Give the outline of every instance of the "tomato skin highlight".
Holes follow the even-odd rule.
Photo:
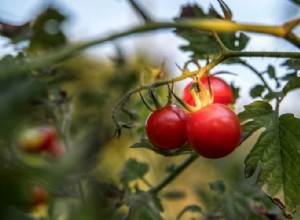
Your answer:
[[[205,77],[207,76],[200,78],[200,80],[208,91],[209,87],[209,83],[210,81],[210,85],[213,92],[213,96],[214,98],[213,103],[218,103],[226,105],[231,104],[234,102],[234,98],[233,93],[231,88],[223,79],[213,76]],[[193,98],[190,92],[190,88],[191,88],[193,82],[189,82],[184,89],[183,94],[183,100],[187,103],[195,107],[195,103]]]
[[[180,108],[174,105],[171,105],[155,111],[151,113],[148,117],[146,121],[146,131],[148,138],[151,142],[154,145],[158,148],[165,150],[180,148],[183,144],[184,145],[187,140],[186,127],[187,117],[187,113]]]
[[[238,118],[236,114],[230,109],[226,106],[221,104],[212,104],[201,109],[193,113],[190,117],[187,122],[187,130],[188,140],[193,150],[203,157],[213,159],[220,158],[224,157],[234,151],[237,146],[239,145],[242,131],[240,123]]]

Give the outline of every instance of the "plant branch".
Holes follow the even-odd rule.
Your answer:
[[[128,0],[131,5],[134,9],[144,20],[144,21],[149,22],[153,21],[152,20],[148,13],[146,13],[146,11],[134,0]]]
[[[152,188],[152,186],[150,182],[146,179],[144,178],[146,177],[142,177],[141,180],[150,188]]]
[[[300,21],[300,18],[296,18],[296,19],[291,20],[283,24],[283,28],[285,29],[286,35],[284,37],[286,40],[293,44],[297,47],[300,48],[299,41],[300,41],[299,37],[292,32],[292,31],[295,27],[299,25]]]
[[[71,129],[71,121],[73,113],[73,109],[72,100],[69,98],[64,104],[64,106],[59,106],[57,107],[62,107],[65,109],[60,109],[60,114],[62,114],[62,121],[60,124],[60,132],[62,133],[67,151],[73,151],[71,139],[71,133],[70,135]],[[78,174],[76,175],[76,179],[79,195],[79,196],[82,202],[84,202],[85,198],[82,181],[81,180]]]
[[[288,21],[287,22],[283,24],[284,29],[285,27],[286,33],[287,33],[291,32],[298,24],[299,26],[300,20],[300,18],[298,18]]]
[[[173,172],[160,182],[160,183],[150,190],[152,193],[156,194],[160,192],[160,191],[177,177],[183,171],[193,162],[198,158],[198,155],[195,153],[193,153],[181,164],[175,168]]]
[[[300,48],[300,38],[292,32],[289,32],[285,37],[285,39],[291,43],[298,48]]]
[[[283,52],[275,51],[230,51],[225,55],[228,57],[261,57],[280,58],[289,58],[300,59],[300,53],[298,52],[287,52],[281,51]]]
[[[277,57],[286,58],[300,58],[300,53],[292,52],[271,52],[259,51],[255,52],[247,51],[234,51],[229,50],[225,51],[215,59],[200,69],[200,71],[189,72],[168,80],[157,81],[152,84],[148,85],[144,85],[129,91],[119,100],[113,108],[111,112],[111,116],[117,127],[116,129],[119,133],[122,127],[118,122],[116,117],[116,113],[130,98],[134,94],[143,90],[145,90],[150,87],[154,88],[160,86],[165,85],[186,79],[186,78],[191,77],[197,74],[201,75],[204,73],[209,71],[216,66],[225,60],[235,57],[274,57],[279,58]],[[275,93],[259,72],[253,67],[244,61],[243,60],[241,64],[246,66],[252,70],[260,79],[271,93]]]
[[[300,46],[300,39],[295,35],[291,32],[287,33],[285,28],[282,26],[257,25],[253,24],[237,23],[231,21],[218,19],[186,19],[176,22],[149,22],[142,26],[134,27],[128,30],[118,33],[113,34],[106,37],[97,38],[93,40],[67,45],[61,48],[43,55],[37,56],[30,59],[21,67],[23,71],[30,70],[38,69],[64,60],[85,49],[94,45],[100,44],[108,42],[127,36],[134,34],[161,29],[172,28],[207,31],[224,32],[246,31],[251,32],[262,33],[284,38],[298,47]]]
[[[219,47],[223,53],[229,52],[228,51],[228,49],[224,44],[218,35],[215,31],[212,31],[212,34],[216,41]]]

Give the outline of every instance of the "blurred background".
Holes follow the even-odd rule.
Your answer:
[[[87,0],[89,1],[53,0],[42,1],[38,0],[28,0],[25,5],[21,0],[1,0],[1,19],[9,21],[16,24],[21,24],[30,20],[39,14],[42,9],[50,5],[58,9],[69,18],[62,26],[67,36],[70,41],[80,41],[102,36],[106,36],[112,33],[119,32],[127,28],[141,24],[142,20],[134,11],[126,0],[99,1]],[[190,55],[179,50],[178,46],[184,44],[184,40],[176,36],[168,30],[136,35],[102,45],[90,48],[85,52],[96,56],[104,60],[114,55],[116,45],[124,49],[124,53],[129,56],[136,54],[141,51],[158,63],[165,59],[165,65],[172,75],[177,76],[180,72],[174,63],[182,67]],[[234,13],[233,19],[239,22],[262,23],[272,25],[276,25],[281,24],[286,21],[299,15],[299,7],[291,1],[287,0],[262,0],[244,1],[228,0],[226,2]],[[212,5],[219,9],[218,2],[213,0],[200,1],[168,0],[164,1],[154,0],[144,0],[139,2],[141,6],[145,8],[154,19],[160,21],[171,21],[178,15],[183,4],[188,4],[199,3],[203,8],[207,8]],[[247,47],[247,50],[284,51],[296,51],[295,47],[281,39],[271,37],[264,35],[250,34],[251,40]],[[249,81],[253,82],[257,81],[256,77],[248,73],[246,68],[221,66],[222,70],[228,68],[233,72],[244,75],[235,79],[237,85],[241,85],[241,92],[243,94],[237,104],[237,109],[241,109],[244,104],[250,101],[250,97],[246,95],[249,90]],[[282,61],[278,59],[264,58],[250,58],[249,62],[255,64],[258,70],[264,70],[269,63],[279,67]],[[281,111],[284,112],[289,112],[291,108],[298,117],[300,109],[292,105],[292,101],[297,95],[297,91],[287,97]],[[0,54],[4,54],[12,49],[5,46],[6,40],[2,39],[2,48]],[[233,80],[232,76],[224,75],[229,81]],[[178,83],[180,90],[186,81]],[[219,66],[215,70],[219,70]]]
[[[1,19],[9,21],[16,24],[21,24],[30,20],[40,13],[41,9],[49,5],[51,5],[60,10],[69,18],[64,24],[63,28],[70,41],[79,41],[107,35],[124,30],[129,27],[136,26],[143,22],[139,16],[133,10],[126,0],[99,1],[61,0],[49,0],[45,1],[35,0],[29,0],[25,3],[20,0],[2,0],[0,4]],[[175,64],[182,66],[187,60],[189,54],[185,53],[178,49],[179,45],[184,44],[184,40],[176,36],[168,30],[142,34],[118,40],[113,43],[97,46],[87,50],[86,52],[105,60],[114,55],[116,45],[124,49],[124,53],[129,56],[140,52],[144,52],[157,62],[165,61],[166,66],[171,73],[175,76],[181,74]],[[272,25],[277,25],[296,17],[299,16],[300,10],[298,5],[288,0],[258,0],[248,1],[228,0],[226,2],[234,13],[233,19],[240,22],[262,23]],[[212,5],[219,9],[218,2],[213,0],[198,1],[170,0],[161,1],[157,0],[143,0],[139,2],[149,13],[155,20],[162,21],[171,21],[178,15],[183,4],[188,4],[199,3],[203,8],[207,8]],[[281,39],[271,37],[266,35],[250,34],[251,40],[246,50],[253,50],[296,51],[295,47]],[[236,81],[236,85],[241,85],[241,92],[243,94],[237,104],[237,109],[242,109],[243,105],[251,100],[247,94],[250,88],[249,81],[253,82],[257,81],[256,77],[248,73],[248,69],[237,67],[231,67],[221,66],[222,71],[228,67],[231,71],[242,75],[242,77],[234,78],[225,74],[223,78]],[[294,112],[299,118],[300,105],[294,105],[291,101],[299,95],[299,91],[295,91],[287,97],[284,104],[281,109],[282,112]],[[261,58],[252,58],[248,61],[255,65],[258,70],[264,70],[269,63],[279,67],[282,61],[281,59]],[[4,54],[9,51],[9,47],[5,47],[6,40],[2,39],[2,49],[0,53]],[[185,81],[178,84],[180,89],[187,82]],[[215,68],[216,72],[219,68]]]
[[[145,176],[151,183],[157,183],[165,176],[164,167],[170,164],[177,164],[183,161],[183,157],[165,158],[143,149],[134,150],[127,148],[139,140],[140,134],[134,129],[124,132],[120,139],[111,138],[113,131],[113,124],[109,117],[112,106],[129,89],[136,87],[137,73],[147,66],[158,68],[164,60],[166,70],[171,77],[180,75],[180,71],[175,64],[182,67],[191,55],[180,50],[179,46],[185,43],[183,39],[178,37],[169,29],[131,36],[90,48],[80,55],[63,63],[62,66],[67,67],[71,72],[75,72],[80,80],[75,82],[69,82],[61,86],[76,101],[77,107],[74,111],[74,121],[72,122],[73,142],[83,136],[79,126],[86,126],[86,130],[98,123],[96,134],[102,138],[97,143],[102,149],[97,158],[97,167],[93,170],[101,180],[119,182],[119,173],[125,161],[129,158],[135,158],[149,164],[150,172]],[[25,2],[21,0],[0,0],[0,20],[11,24],[20,25],[33,19],[40,14],[42,10],[50,6],[56,9],[67,18],[63,24],[62,29],[70,42],[77,42],[106,36],[144,23],[126,0],[51,0],[29,0]],[[178,211],[187,204],[203,202],[198,195],[202,193],[201,188],[208,188],[208,183],[220,179],[224,179],[230,190],[252,184],[251,180],[244,180],[243,168],[243,161],[252,146],[255,137],[248,140],[233,154],[223,159],[215,160],[200,159],[190,167],[172,183],[168,189],[171,193],[166,196],[179,195],[180,199],[164,200],[166,219],[175,219],[174,206]],[[299,7],[291,1],[285,0],[254,0],[250,1],[226,0],[233,13],[233,20],[239,22],[260,23],[272,25],[279,25],[290,19],[297,17],[300,13]],[[183,5],[189,3],[197,3],[206,9],[212,4],[215,8],[220,9],[217,1],[212,0],[202,1],[166,0],[142,0],[138,2],[156,21],[171,21],[178,16]],[[248,69],[235,65],[220,65],[211,71],[228,70],[238,75],[221,75],[227,82],[232,82],[241,89],[239,98],[236,105],[236,111],[240,112],[252,99],[249,95],[249,90],[258,80]],[[262,35],[249,33],[251,39],[246,49],[252,51],[298,51],[295,47],[281,39]],[[271,64],[278,68],[277,75],[285,74],[281,67],[283,59],[263,58],[249,58],[248,61],[260,71],[264,71]],[[299,91],[297,90],[288,95],[281,108],[282,113],[291,112],[300,118],[300,105],[295,102],[299,96]],[[1,36],[0,41],[1,50],[0,57],[15,53],[16,49],[22,48],[27,42],[22,42],[16,45],[9,44],[10,40]],[[148,113],[138,102],[137,96],[133,101],[133,105],[141,110],[140,117],[144,121]],[[175,85],[179,95],[188,79]],[[113,70],[112,60],[120,61],[118,71]],[[143,121],[136,126],[142,130]],[[181,198],[180,194],[183,189],[186,195]],[[142,188],[147,186],[141,182]]]

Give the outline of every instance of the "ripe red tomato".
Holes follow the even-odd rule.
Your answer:
[[[146,132],[148,137],[152,144],[161,149],[167,150],[179,148],[187,141],[186,128],[187,115],[185,111],[178,107],[174,105],[170,105],[159,110],[152,112],[148,117],[146,123]]]
[[[231,153],[239,145],[241,136],[241,126],[238,118],[236,114],[230,109],[226,106],[221,104],[212,104],[197,111],[193,113],[190,117],[187,122],[187,130],[188,140],[193,150],[194,150],[203,157],[215,159],[216,158],[221,158]]]
[[[209,80],[211,88],[213,92],[213,95],[214,99],[213,103],[218,103],[226,105],[231,104],[233,103],[234,99],[231,87],[222,79],[214,76],[209,76]],[[189,82],[184,89],[183,98],[184,101],[189,104],[195,107],[195,103],[193,98],[190,92],[190,89],[192,85],[192,82]],[[208,77],[203,77],[200,79],[206,89],[209,89]]]

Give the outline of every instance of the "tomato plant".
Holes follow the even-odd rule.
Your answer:
[[[150,114],[147,119],[146,124],[146,129],[147,135],[150,141],[157,147],[166,150],[175,149],[181,147],[187,141],[186,130],[186,125],[187,113],[175,105],[171,105],[155,111]]]
[[[233,19],[234,11],[222,0],[212,1],[208,9],[195,3],[182,5],[180,12],[173,20],[160,21],[154,9],[149,13],[135,0],[127,1],[143,20],[136,26],[130,21],[126,27],[121,27],[120,18],[124,13],[108,17],[116,19],[118,25],[117,32],[87,40],[68,39],[68,16],[60,0],[48,7],[44,3],[40,14],[21,24],[0,19],[1,48],[0,69],[0,219],[10,220],[21,219],[31,220],[40,219],[124,219],[128,220],[145,219],[154,220],[191,218],[196,219],[235,219],[256,220],[294,218],[299,220],[300,194],[300,155],[300,121],[296,101],[291,109],[286,97],[293,99],[293,92],[300,88],[300,38],[296,28],[300,23],[300,17],[287,20],[298,12],[294,8],[300,5],[299,0],[291,0],[280,4],[280,12],[289,7],[291,13],[276,13],[276,7],[272,8],[273,16],[280,14],[280,19],[270,19],[276,22],[288,15],[281,23],[263,24],[239,21],[239,15]],[[130,51],[121,40],[127,41],[130,36],[147,33],[155,35],[163,29],[172,30],[172,34],[182,38],[178,47],[182,52],[187,52],[185,59],[172,60],[174,54],[170,51],[155,51],[155,56],[146,48],[144,55],[140,49]],[[241,96],[248,95],[256,101],[243,97],[234,112],[228,107],[234,104],[232,91],[229,85],[217,75],[205,76],[219,70],[238,72],[234,84],[240,87],[247,84],[241,91]],[[98,44],[114,45],[115,51],[108,52],[111,59],[102,59],[103,54],[95,59],[83,51]],[[190,93],[191,82],[185,87],[183,96],[177,93],[181,81],[191,79],[200,79],[192,89],[193,99]],[[27,209],[28,205],[46,204],[38,210],[45,213],[24,213],[23,203]],[[267,50],[261,40],[255,34],[265,35],[269,38]],[[162,100],[168,97],[167,106],[161,108],[155,97]],[[108,21],[104,13],[96,13],[98,21]],[[146,92],[150,93],[151,103],[140,97]],[[248,1],[236,1],[242,7],[251,12],[247,7]],[[27,189],[32,182],[44,188]],[[261,11],[270,11],[268,4],[262,4]],[[21,128],[33,128],[24,131],[23,135],[16,137]],[[198,69],[191,71],[187,68],[191,63]],[[166,59],[160,61],[157,55],[166,54]],[[271,48],[275,36],[280,42]],[[169,201],[183,199],[190,204]],[[100,31],[103,22],[96,22]],[[233,152],[236,157],[224,158]],[[107,12],[114,13],[116,8],[110,8]],[[238,89],[234,89],[234,99],[238,94]],[[185,171],[184,178],[176,178]],[[144,105],[153,112],[149,115]],[[119,139],[112,139],[114,132]],[[214,159],[205,161],[202,157]],[[91,16],[88,12],[81,15]],[[57,158],[52,161],[48,156]],[[258,64],[262,57],[264,62]],[[80,10],[87,7],[76,7]]]
[[[202,156],[208,158],[220,158],[225,156],[231,153],[239,145],[241,137],[241,128],[240,123],[238,118],[233,111],[226,106],[221,104],[212,104],[201,109],[193,113],[192,114],[187,123],[187,130],[188,140],[192,148],[198,153]]]
[[[213,103],[218,103],[226,105],[231,104],[233,104],[234,100],[234,98],[232,90],[230,86],[222,79],[218,77],[214,76],[203,76],[205,77],[201,77],[200,81],[201,81],[207,90],[209,90],[209,86],[210,86],[213,94]],[[193,106],[195,106],[195,102],[190,92],[191,87],[193,83],[194,82],[189,82],[185,87],[183,93],[183,100],[187,103]]]

